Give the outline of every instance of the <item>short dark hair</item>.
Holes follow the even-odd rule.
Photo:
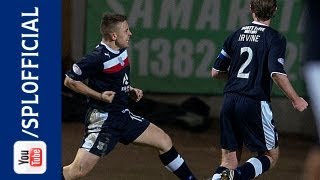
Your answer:
[[[275,0],[251,0],[251,2],[250,4],[252,13],[255,13],[257,19],[265,21],[270,19],[274,17],[277,7],[277,1]]]
[[[112,30],[117,23],[126,21],[127,19],[128,18],[124,15],[119,14],[105,13],[104,13],[101,20],[100,27],[100,31],[102,35],[105,35]]]

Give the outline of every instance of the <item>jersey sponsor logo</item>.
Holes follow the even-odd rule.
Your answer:
[[[127,50],[124,51],[116,57],[113,58],[105,62],[104,63],[104,69],[103,71],[107,73],[113,73],[118,72],[124,68],[129,65],[129,61],[128,57]]]
[[[123,84],[126,85],[128,85],[129,84],[128,79],[128,77],[126,73],[125,74],[123,80]]]
[[[81,69],[80,68],[77,64],[73,64],[73,67],[72,68],[74,73],[78,75],[81,75],[82,73]]]
[[[130,88],[129,83],[129,79],[126,73],[125,74],[123,78],[123,86],[121,87],[121,91],[128,92],[129,92],[129,86]]]

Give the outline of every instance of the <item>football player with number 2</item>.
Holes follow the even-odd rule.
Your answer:
[[[305,100],[296,93],[290,82],[284,69],[286,46],[286,38],[276,30],[270,27],[271,20],[275,14],[277,9],[277,0],[250,0],[250,8],[253,18],[253,22],[240,28],[227,37],[225,41],[221,52],[216,59],[212,69],[212,75],[214,78],[227,80],[224,90],[224,99],[220,115],[220,141],[222,156],[221,165],[215,170],[212,180],[223,179],[252,179],[260,175],[271,168],[275,166],[279,156],[278,135],[275,125],[275,119],[273,116],[270,104],[271,100],[271,91],[273,82],[278,85],[291,102],[293,107],[300,112],[305,110],[309,104]],[[251,158],[243,164],[239,166],[239,162],[243,145],[253,152],[257,152],[257,156]]]

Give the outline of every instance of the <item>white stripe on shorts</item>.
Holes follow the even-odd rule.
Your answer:
[[[275,131],[275,127],[272,123],[273,118],[273,114],[268,103],[265,101],[261,101],[261,114],[263,126],[264,133],[266,144],[267,149],[270,150],[274,148],[275,148]]]
[[[82,148],[86,149],[87,151],[91,151],[90,150],[93,146],[95,142],[97,139],[99,133],[90,133],[87,138],[86,137],[84,144],[83,142]]]
[[[100,112],[96,109],[92,110],[92,111],[90,115],[89,121],[90,123],[87,128],[89,133],[100,132],[102,126],[106,119],[107,121],[108,117],[108,113],[106,112]]]
[[[134,120],[136,120],[142,122],[143,118],[139,116],[135,115],[134,114],[130,112],[130,117]]]
[[[82,146],[82,148],[85,148],[88,152],[92,148],[95,143],[100,132],[103,124],[108,117],[108,113],[106,112],[100,112],[96,109],[93,109],[90,115],[89,120],[88,130],[87,130],[89,134],[85,139],[84,141],[85,141]]]

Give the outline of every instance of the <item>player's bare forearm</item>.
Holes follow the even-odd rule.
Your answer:
[[[285,94],[292,102],[293,107],[299,111],[302,111],[306,109],[308,105],[308,103],[302,98],[298,96],[298,95],[292,86],[287,76],[283,74],[274,73],[272,77],[273,80],[277,85]]]
[[[76,81],[66,76],[66,77],[64,81],[64,85],[72,90],[76,92],[96,99],[99,100],[111,103],[113,99],[115,93],[111,91],[105,91],[101,93],[94,90],[88,87],[87,85],[80,81]]]
[[[66,77],[64,81],[64,85],[74,91],[81,94],[88,96],[93,97],[97,99],[97,98],[101,97],[101,95],[100,93],[93,90],[86,85],[82,82],[80,81],[76,81],[68,77]]]
[[[272,78],[273,80],[277,85],[285,94],[291,101],[293,101],[298,98],[300,97],[298,95],[292,86],[287,76],[282,74],[276,74],[278,73],[274,74],[273,74]]]

